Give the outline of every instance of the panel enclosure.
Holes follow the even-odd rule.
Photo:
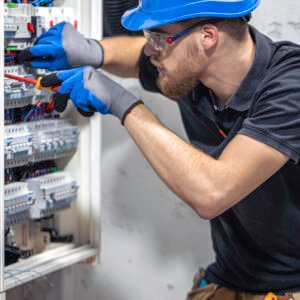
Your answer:
[[[19,165],[14,165],[24,171],[26,167],[22,159],[28,159],[32,155],[31,146],[32,139],[26,125],[18,145],[12,145],[13,151],[9,152],[7,130],[7,119],[5,115],[7,108],[5,103],[4,74],[4,53],[7,48],[4,38],[7,37],[7,28],[4,28],[5,8],[3,1],[0,1],[0,64],[1,68],[0,79],[0,109],[1,113],[0,124],[0,218],[0,294],[0,299],[5,299],[5,291],[44,275],[82,261],[93,262],[98,261],[100,248],[100,167],[101,145],[101,119],[99,115],[87,119],[80,116],[74,108],[69,104],[67,111],[62,115],[63,119],[68,121],[80,131],[77,148],[69,155],[53,157],[61,173],[50,174],[48,180],[45,176],[42,183],[37,179],[32,179],[27,189],[22,182],[11,186],[6,185],[5,171],[8,167],[7,162],[12,154],[14,159],[18,153],[21,158]],[[70,208],[55,212],[54,217],[55,228],[61,236],[72,234],[74,238],[73,242],[50,243],[39,253],[18,261],[5,267],[5,244],[7,240],[7,205],[8,201],[17,201],[18,207],[24,208],[25,199],[32,199],[32,191],[37,194],[37,190],[46,193],[40,196],[45,198],[48,190],[48,196],[57,201],[68,195],[69,199],[73,199],[77,195],[76,201],[70,201]],[[67,0],[65,1],[54,1],[55,5],[68,12],[69,7],[73,9],[79,31],[89,37],[100,39],[102,24],[102,1]],[[55,133],[55,129],[46,135],[33,135],[36,143],[37,136],[40,140],[52,138]],[[14,226],[14,237],[27,227],[22,222]],[[56,185],[58,180],[63,188],[69,187],[69,190],[59,190],[53,193],[53,179]],[[63,134],[71,134],[75,132],[70,125]],[[19,105],[26,105],[26,94],[22,94],[23,98]],[[11,195],[15,190],[19,192],[18,197],[11,199]],[[35,211],[34,217],[38,220],[44,216]],[[36,220],[31,220],[27,230],[31,230]],[[10,33],[15,29],[12,18],[11,22]],[[54,144],[59,146],[59,140],[50,145],[49,150]],[[13,101],[8,105],[16,105]],[[13,224],[14,217],[9,224]],[[37,155],[33,158],[37,161]],[[14,140],[17,144],[19,140]],[[46,214],[48,210],[43,210]]]

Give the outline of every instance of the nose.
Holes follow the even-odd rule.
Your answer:
[[[149,42],[147,42],[144,48],[144,52],[146,56],[157,56],[161,53],[153,47]]]

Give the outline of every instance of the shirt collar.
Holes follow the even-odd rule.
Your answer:
[[[235,110],[240,111],[245,111],[249,109],[251,101],[253,94],[266,71],[270,61],[271,57],[271,50],[268,38],[257,30],[254,27],[250,26],[250,33],[256,45],[256,51],[253,63],[249,71],[236,92],[230,98],[223,106],[217,109],[221,111],[229,107]]]

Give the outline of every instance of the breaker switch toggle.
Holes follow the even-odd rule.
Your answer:
[[[27,27],[28,31],[32,33],[33,35],[35,33],[35,29],[33,23],[32,22],[28,22],[27,25]]]

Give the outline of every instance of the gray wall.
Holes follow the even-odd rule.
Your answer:
[[[103,117],[103,128],[102,185],[103,189],[102,202],[102,241],[101,264],[96,267],[78,265],[50,276],[56,285],[56,289],[51,289],[41,280],[8,293],[8,299],[34,299],[115,300],[134,300],[138,299],[149,300],[165,300],[184,299],[190,286],[194,271],[200,266],[205,266],[213,260],[208,223],[197,217],[194,212],[168,190],[152,170],[117,120],[111,117]],[[262,0],[262,4],[255,13],[252,23],[265,33],[274,39],[288,39],[300,43],[300,0]],[[143,92],[135,80],[122,80],[124,86],[131,89],[136,95],[140,95],[164,124],[181,136],[185,136],[183,131],[179,114],[175,104],[159,96]]]

